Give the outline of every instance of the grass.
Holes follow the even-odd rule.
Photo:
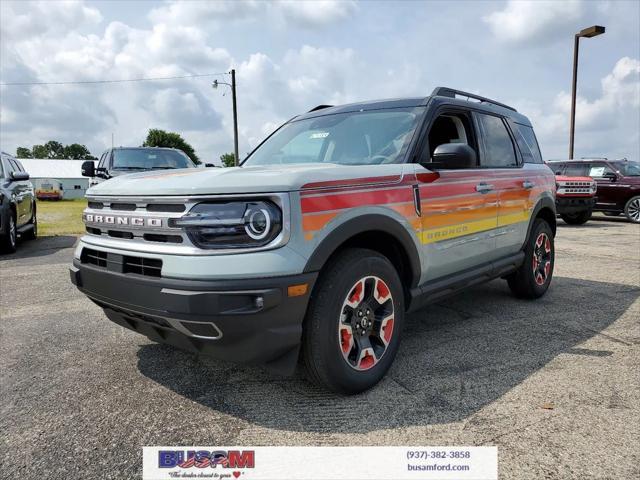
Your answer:
[[[37,201],[38,235],[43,236],[75,235],[82,234],[85,230],[82,220],[82,212],[87,206],[87,199],[74,199],[72,200],[46,201]]]

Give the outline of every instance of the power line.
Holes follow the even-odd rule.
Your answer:
[[[147,81],[166,80],[185,79],[206,77],[228,75],[228,72],[218,72],[220,73],[197,74],[191,75],[164,77],[150,77],[131,79],[119,79],[97,80],[74,81],[54,82],[16,82],[0,83],[0,86],[27,86],[50,85],[69,85],[92,84],[122,83],[129,82],[140,82]]]

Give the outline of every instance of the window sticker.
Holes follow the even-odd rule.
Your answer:
[[[320,139],[325,138],[329,136],[329,132],[315,132],[317,133],[312,133],[309,138],[312,139]]]
[[[605,171],[605,167],[591,167],[591,169],[589,173],[589,176],[594,177],[601,177],[603,176]]]

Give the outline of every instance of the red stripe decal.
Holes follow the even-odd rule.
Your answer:
[[[409,188],[396,189],[376,190],[362,192],[342,193],[311,197],[305,197],[301,199],[301,205],[302,213],[312,213],[330,210],[336,210],[369,205],[377,205],[413,201],[413,191]]]
[[[402,175],[394,175],[396,176],[391,176],[369,177],[353,179],[336,180],[330,181],[309,183],[302,186],[302,190],[309,189],[336,187],[349,187],[360,186],[369,184],[392,183],[399,183],[402,179]]]

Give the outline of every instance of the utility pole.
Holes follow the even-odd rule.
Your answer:
[[[239,166],[238,130],[237,109],[236,90],[235,69],[232,69],[230,73],[231,75],[231,83],[221,82],[216,79],[212,82],[212,88],[217,89],[219,85],[226,85],[230,87],[232,91],[233,116],[234,130],[234,166]]]
[[[594,26],[586,28],[575,34],[574,43],[573,73],[572,86],[572,94],[570,120],[570,134],[569,155],[569,159],[573,159],[574,155],[575,114],[576,106],[577,75],[578,67],[579,38],[591,38],[605,33],[605,27],[594,25]]]
[[[232,94],[233,111],[234,131],[234,163],[237,167],[239,163],[238,134],[238,130],[237,109],[236,92],[235,69],[232,69],[231,72],[232,86],[231,84]]]

